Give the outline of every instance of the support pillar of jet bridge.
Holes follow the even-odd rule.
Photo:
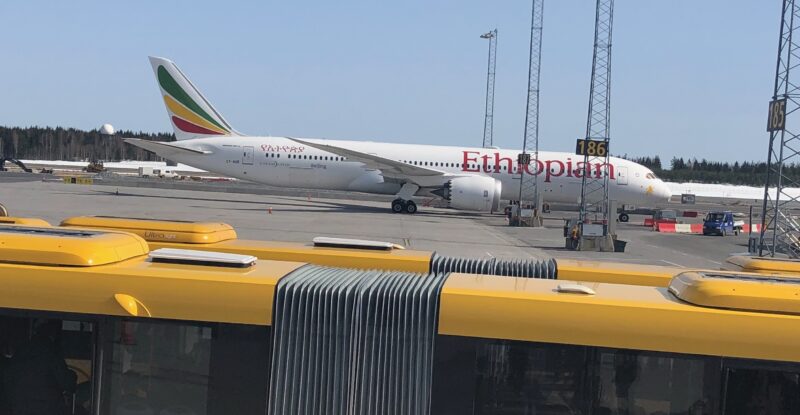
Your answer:
[[[580,251],[619,252],[623,252],[627,243],[617,239],[617,235],[616,228],[617,228],[616,215],[609,215],[610,219],[605,223],[584,223],[582,227],[582,233],[576,248]],[[614,214],[617,210],[617,202],[610,199],[608,210]]]
[[[510,226],[529,227],[539,227],[543,226],[543,220],[541,215],[542,211],[542,202],[541,198],[534,198],[536,206],[532,206],[524,202],[519,202],[510,206],[511,210],[509,220],[508,222]]]

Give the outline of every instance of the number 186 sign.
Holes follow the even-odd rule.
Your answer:
[[[578,139],[576,143],[576,154],[579,155],[594,157],[605,157],[608,153],[608,144],[606,141],[602,140]]]
[[[777,99],[770,102],[769,106],[769,110],[767,131],[770,132],[780,131],[785,129],[786,113],[786,98],[781,99]]]

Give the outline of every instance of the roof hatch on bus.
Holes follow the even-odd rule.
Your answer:
[[[178,263],[180,264],[218,266],[241,268],[249,267],[255,264],[257,260],[256,256],[225,253],[221,252],[205,251],[182,249],[162,248],[150,252],[149,256],[152,262]]]
[[[398,249],[406,249],[403,246],[389,242],[354,239],[326,237],[316,237],[312,239],[314,246],[321,247],[346,248],[357,249],[389,250]]]
[[[681,273],[672,279],[668,290],[680,300],[699,306],[760,312],[768,312],[794,314],[800,314],[800,279],[785,276],[722,272],[706,272],[693,271]]]
[[[147,243],[136,235],[124,233],[44,227],[9,226],[0,226],[0,262],[55,266],[78,266],[82,267],[103,265],[122,261],[147,254],[149,250]]]
[[[66,219],[61,222],[61,226],[70,227],[93,228],[109,229],[135,233],[149,242],[165,242],[199,244],[210,244],[238,238],[233,226],[225,223],[164,220],[137,218],[130,218],[106,216],[80,216]]]

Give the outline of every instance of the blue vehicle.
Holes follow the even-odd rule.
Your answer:
[[[732,234],[737,236],[741,232],[743,223],[742,221],[735,221],[732,211],[718,211],[714,212],[709,212],[704,219],[703,226],[703,235],[714,235],[726,236]]]

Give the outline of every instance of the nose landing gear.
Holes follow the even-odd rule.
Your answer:
[[[392,201],[391,208],[394,213],[404,213],[413,214],[417,212],[417,205],[411,200],[396,199]]]

